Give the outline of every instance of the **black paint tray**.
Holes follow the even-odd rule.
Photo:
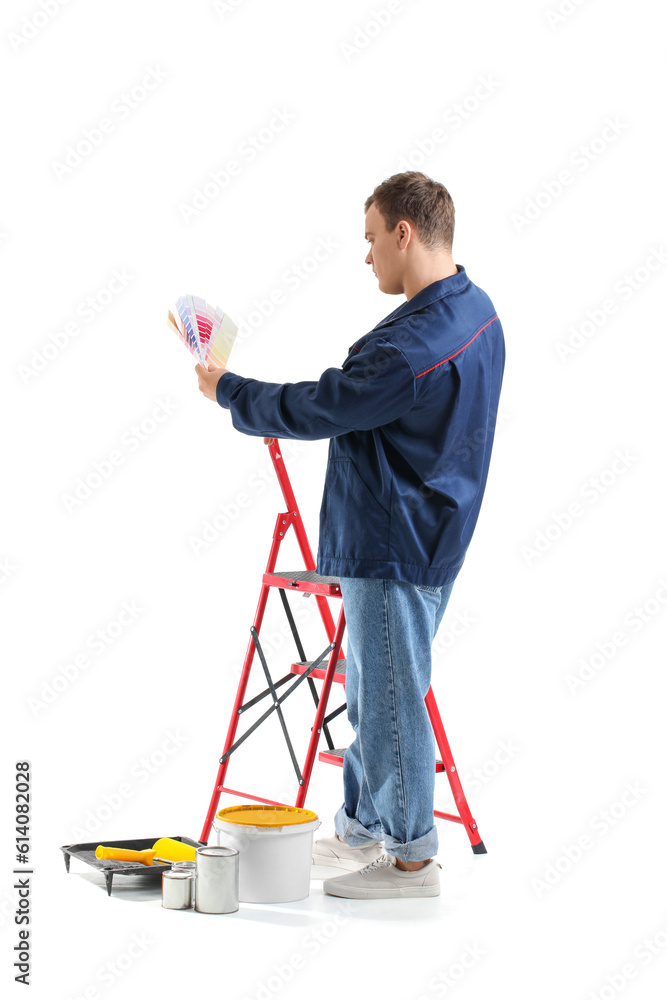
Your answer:
[[[154,860],[152,866],[147,866],[139,862],[98,859],[95,854],[97,846],[102,842],[109,847],[137,850],[150,849],[163,835],[153,837],[130,840],[106,841],[97,841],[61,846],[67,871],[69,873],[71,857],[75,857],[104,874],[108,895],[110,895],[114,875],[137,876],[154,881],[159,878],[164,870],[171,868],[172,862],[158,862]],[[202,844],[187,837],[177,836],[170,838],[198,848]]]

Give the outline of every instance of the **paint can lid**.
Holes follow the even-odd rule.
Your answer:
[[[217,814],[217,819],[224,822],[261,827],[280,827],[311,822],[318,819],[318,815],[310,810],[296,807],[259,804],[257,805],[239,805],[221,809]]]

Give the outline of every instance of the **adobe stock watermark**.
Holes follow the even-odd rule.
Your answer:
[[[339,42],[339,49],[346,63],[350,64],[353,59],[365,51],[373,41],[395,22],[397,16],[414,4],[416,0],[389,0],[380,8],[371,10],[367,20],[355,26],[349,40]]]
[[[566,21],[582,6],[588,1],[586,0],[562,0],[554,7],[549,8],[545,13],[547,22],[552,29],[558,27]]]
[[[664,955],[667,949],[667,923],[665,923],[642,939],[632,950],[631,957],[627,960],[613,972],[605,974],[603,985],[589,991],[585,1000],[614,1000],[632,982],[639,978],[643,970],[653,962],[655,958]]]
[[[151,780],[153,776],[164,768],[191,738],[187,735],[169,730],[161,741],[160,745],[138,759],[130,766],[127,778],[119,783],[110,791],[105,791],[96,806],[88,808],[81,822],[70,827],[70,835],[72,842],[86,842],[92,834],[97,834],[108,821]]]
[[[499,774],[506,766],[522,749],[510,738],[499,742],[493,755],[487,758],[479,765],[467,771],[460,776],[463,789],[466,794],[476,794]]]
[[[445,618],[448,627],[443,628],[444,620],[439,628],[431,648],[432,655],[437,657],[450,652],[454,646],[479,620],[466,610],[462,611],[458,610],[451,614],[448,606]]]
[[[218,505],[217,510],[206,518],[197,533],[189,534],[187,540],[193,554],[198,556],[219,541],[228,528],[237,523],[242,516],[252,505],[255,499],[264,494],[269,487],[275,488],[277,499],[279,486],[273,463],[266,450],[267,460],[246,479],[245,488],[240,490],[230,499]],[[297,439],[283,439],[280,446],[282,455],[294,459],[302,455],[306,450],[305,441]]]
[[[42,681],[38,691],[28,697],[26,703],[35,718],[57,701],[75,684],[79,677],[126,634],[144,612],[144,608],[140,606],[133,600],[123,601],[112,619],[89,633],[83,641],[83,648],[66,662],[59,665],[49,678]]]
[[[567,162],[568,166],[561,168],[555,176],[543,181],[538,192],[526,201],[522,211],[511,212],[510,219],[517,234],[521,234],[536,221],[594,164],[598,161],[628,128],[628,124],[620,120],[618,116],[608,117],[599,132],[586,142],[581,144],[570,153]]]
[[[661,577],[654,592],[640,603],[636,603],[624,613],[619,626],[607,637],[597,641],[592,652],[588,652],[586,656],[579,657],[576,670],[567,672],[564,677],[565,683],[571,695],[576,695],[606,668],[609,663],[626,647],[633,637],[640,633],[663,612],[667,604],[667,577]]]
[[[568,338],[555,342],[555,350],[561,361],[567,362],[585,346],[606,324],[609,318],[617,314],[622,306],[635,296],[667,262],[667,252],[661,244],[659,247],[652,246],[642,262],[629,271],[625,271],[621,278],[615,281],[612,287],[613,294],[606,297],[591,308],[586,309],[585,318],[568,328]]]
[[[469,430],[465,437],[460,438],[448,454],[447,458],[439,465],[438,474],[445,476],[455,474],[462,468],[469,467],[474,458],[479,465],[489,443],[490,435],[486,424]],[[413,487],[400,498],[392,503],[391,512],[402,524],[406,523],[411,515],[439,491],[421,481],[416,488]],[[489,413],[489,421],[494,427],[493,434],[495,439],[496,431],[504,426],[510,418],[508,412],[500,409],[495,413]],[[443,501],[443,508],[447,506]]]
[[[298,655],[294,642],[289,621],[285,620],[279,628],[265,629],[260,630],[259,639],[262,650],[269,664],[274,656],[288,643],[293,646],[295,662]],[[318,612],[318,605],[312,599],[312,595],[301,593],[296,604],[290,602],[290,609],[298,630],[299,625],[304,626],[313,618],[314,613]],[[255,675],[261,685],[264,679],[261,669],[255,673],[255,666],[259,667],[259,658],[255,652],[251,670],[251,676]],[[244,659],[235,661],[229,670],[237,679],[241,677],[245,655]],[[322,668],[326,667],[328,660],[326,657],[322,662]]]
[[[89,471],[77,477],[71,491],[61,493],[61,500],[69,516],[77,510],[101,488],[128,459],[138,451],[147,441],[151,440],[157,431],[180,406],[168,398],[164,399],[158,398],[149,413],[121,433],[118,445],[109,452],[106,456],[96,460]]]
[[[255,132],[248,135],[237,146],[236,157],[228,160],[218,169],[209,171],[208,178],[199,186],[195,188],[188,202],[179,202],[178,209],[181,219],[187,224],[202,214],[220,195],[224,191],[228,189],[234,177],[238,177],[246,167],[274,143],[276,139],[296,119],[296,115],[285,108],[274,108],[268,123]]]
[[[588,832],[584,832],[572,843],[561,845],[559,854],[545,866],[540,876],[533,877],[530,884],[537,897],[541,898],[550,891],[602,840],[603,840],[649,792],[638,780],[625,782],[623,791],[606,807],[596,812],[588,822]]]
[[[276,995],[281,994],[322,951],[338,934],[341,928],[346,926],[355,912],[358,905],[357,901],[334,897],[335,901],[331,915],[318,926],[311,928],[302,936],[298,947],[281,962],[273,963],[270,971],[260,979],[256,979],[250,989],[244,992],[241,1000],[272,1000]]]
[[[10,578],[14,576],[17,570],[17,566],[11,561],[11,557],[7,556],[0,558],[0,586],[6,583]]]
[[[428,993],[422,992],[416,1000],[430,1000],[434,997],[444,997],[450,995],[451,991],[477,966],[480,961],[487,953],[486,948],[476,941],[471,944],[466,944],[455,960],[428,980],[427,987]]]
[[[245,343],[277,309],[288,301],[289,296],[295,292],[319,270],[322,264],[329,260],[341,245],[330,236],[318,236],[312,249],[299,260],[283,270],[280,277],[280,284],[275,286],[261,297],[253,299],[251,308],[238,319],[238,331],[236,343]]]
[[[246,2],[246,0],[212,0],[212,6],[219,18],[222,18],[227,14],[234,12]]]
[[[428,157],[432,156],[455,133],[476,114],[479,109],[500,89],[500,82],[490,75],[479,76],[475,86],[465,96],[445,110],[441,115],[442,125],[434,127],[428,135],[415,141],[413,146],[408,153],[399,157],[399,166],[402,171],[418,170]]]
[[[14,927],[14,919],[16,911],[16,894],[14,890],[6,889],[0,900],[0,930],[9,922]]]
[[[353,365],[350,380],[357,394],[363,392],[367,381],[382,375],[402,354],[404,370],[408,364],[404,349],[409,349],[420,334],[429,335],[427,320],[422,316],[416,314],[409,317],[408,323],[391,328],[387,332],[386,336],[380,336],[368,341],[360,348],[352,345],[346,362]],[[470,331],[472,335],[469,343],[499,319],[495,315],[475,331]],[[415,375],[419,378],[434,368],[440,372],[442,365],[451,361],[455,354],[448,358],[442,359],[432,367]],[[382,320],[371,333],[385,324]],[[506,413],[499,422],[504,422],[507,418]],[[360,351],[364,352],[362,358]]]
[[[94,975],[94,981],[76,992],[68,995],[66,1000],[99,1000],[104,995],[104,991],[114,986],[118,981],[123,980],[127,974],[138,961],[143,958],[154,942],[150,939],[145,931],[132,933],[122,950],[111,959],[98,967]]]
[[[75,339],[107,309],[128,286],[133,281],[135,276],[129,273],[126,267],[113,269],[110,276],[103,285],[92,294],[81,299],[74,308],[75,317],[48,335],[48,339],[39,347],[32,347],[30,360],[19,365],[17,370],[25,386],[44,370],[70,346],[71,342]]]
[[[104,144],[110,134],[116,131],[118,124],[127,120],[167,78],[168,74],[158,67],[147,67],[140,81],[129,90],[124,91],[112,101],[109,112],[93,126],[84,128],[79,138],[67,146],[61,160],[52,160],[51,167],[56,178],[60,181],[69,176],[100,147]]]
[[[626,448],[617,448],[613,458],[605,468],[595,475],[588,478],[579,488],[577,495],[580,499],[571,500],[565,508],[551,514],[550,518],[546,525],[534,532],[531,542],[521,546],[520,550],[527,566],[532,566],[548,552],[591,508],[615,486],[638,461],[638,456],[633,454]]]
[[[15,53],[21,50],[41,32],[57,15],[63,6],[68,4],[70,0],[41,0],[30,15],[25,15],[22,19],[19,27],[7,34],[7,40]]]

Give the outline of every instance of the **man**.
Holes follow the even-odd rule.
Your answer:
[[[474,531],[486,483],[505,361],[504,333],[490,299],[453,260],[454,205],[444,185],[411,170],[388,178],[365,201],[365,228],[370,247],[367,257],[383,293],[406,295],[406,301],[350,346],[342,368],[328,368],[317,381],[275,384],[197,365],[201,392],[230,411],[234,427],[245,434],[308,439],[330,438],[316,566],[318,574],[339,577],[348,633],[345,684],[348,718],[357,735],[343,757],[344,803],[334,816],[335,836],[316,841],[312,861],[342,868],[347,873],[323,882],[325,893],[354,898],[438,896],[437,832],[434,823],[435,739],[424,702],[430,684],[431,646]]]

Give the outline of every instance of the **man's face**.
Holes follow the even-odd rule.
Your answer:
[[[403,292],[403,269],[405,262],[405,253],[400,249],[399,240],[400,236],[399,232],[400,222],[391,233],[387,231],[384,219],[374,202],[366,212],[365,221],[365,234],[370,246],[365,262],[371,265],[378,279],[379,289],[387,294],[399,294]]]

